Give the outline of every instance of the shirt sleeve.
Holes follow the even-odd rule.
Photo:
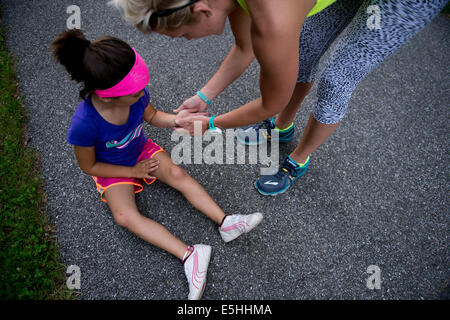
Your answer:
[[[142,103],[141,105],[144,110],[146,109],[150,101],[150,97],[149,92],[147,88],[144,88],[144,95],[141,99],[141,103]]]
[[[70,144],[78,146],[87,147],[95,146],[96,132],[95,128],[90,125],[87,121],[76,116],[74,116],[70,124],[67,135],[67,140]]]

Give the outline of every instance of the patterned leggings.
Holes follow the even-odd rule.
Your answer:
[[[319,76],[318,81],[317,102],[312,113],[316,120],[324,124],[334,124],[340,122],[345,114],[352,94],[360,82],[377,66],[425,27],[444,7],[448,0],[339,0],[321,12],[308,18],[303,25],[300,41],[300,57],[299,70],[297,82],[302,83],[312,82],[315,78],[319,59],[339,35],[341,35],[325,65],[323,72]]]

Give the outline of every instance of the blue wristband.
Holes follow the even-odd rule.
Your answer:
[[[209,118],[208,131],[214,134],[221,134],[222,132],[222,130],[221,129],[214,126],[214,120],[216,117],[217,116],[212,116]]]
[[[214,130],[217,128],[214,125],[214,118],[215,120],[216,116],[211,116],[209,119],[208,129],[210,130]]]
[[[199,90],[198,92],[197,90],[197,94],[208,106],[211,105],[211,101]]]

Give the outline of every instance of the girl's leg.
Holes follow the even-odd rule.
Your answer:
[[[117,185],[107,189],[104,194],[108,205],[111,210],[116,223],[132,232],[144,240],[172,254],[181,260],[186,252],[188,246],[169,232],[164,226],[148,218],[141,215],[136,207],[134,189],[133,185]]]
[[[143,216],[138,212],[135,201],[134,187],[130,185],[117,185],[106,190],[104,195],[116,221],[120,225],[126,228],[148,242],[168,252],[182,260],[189,287],[189,292],[188,299],[200,299],[206,284],[206,276],[211,254],[211,247],[206,245],[198,244],[190,247],[174,236],[164,227],[160,224],[150,219]],[[163,154],[164,152],[158,153]]]
[[[159,168],[151,174],[161,181],[181,192],[186,199],[197,209],[203,213],[216,223],[220,225],[225,217],[225,214],[198,182],[190,176],[181,168],[174,163],[166,152],[159,152],[153,157],[160,161]]]
[[[426,2],[394,0],[390,1],[378,0],[366,0],[363,4],[351,23],[344,37],[340,39],[318,82],[318,101],[310,118],[306,129],[299,144],[290,157],[299,163],[303,163],[311,153],[319,147],[335,130],[344,116],[353,92],[358,85],[370,72],[415,35],[440,12],[445,3],[445,0],[434,0]],[[376,6],[382,14],[380,18],[380,29],[374,29],[368,28],[367,23],[369,6]]]
[[[241,235],[249,232],[255,228],[263,219],[263,215],[258,212],[252,214],[244,215],[237,214],[227,216],[202,187],[182,169],[173,163],[168,154],[164,152],[160,152],[154,156],[159,160],[159,167],[156,171],[152,172],[152,175],[181,192],[185,197],[193,206],[219,225],[219,232],[222,238],[225,242],[229,242],[235,239]]]

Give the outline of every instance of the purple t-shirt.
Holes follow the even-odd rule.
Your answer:
[[[130,111],[127,123],[123,125],[115,125],[108,122],[100,115],[92,104],[92,100],[83,101],[79,104],[74,114],[68,130],[67,140],[70,144],[85,147],[95,147],[95,151],[96,161],[115,165],[130,166],[134,166],[147,140],[144,135],[143,130],[143,118],[144,112],[149,102],[149,93],[147,89],[144,89],[144,96],[140,98],[137,102],[130,106]]]

